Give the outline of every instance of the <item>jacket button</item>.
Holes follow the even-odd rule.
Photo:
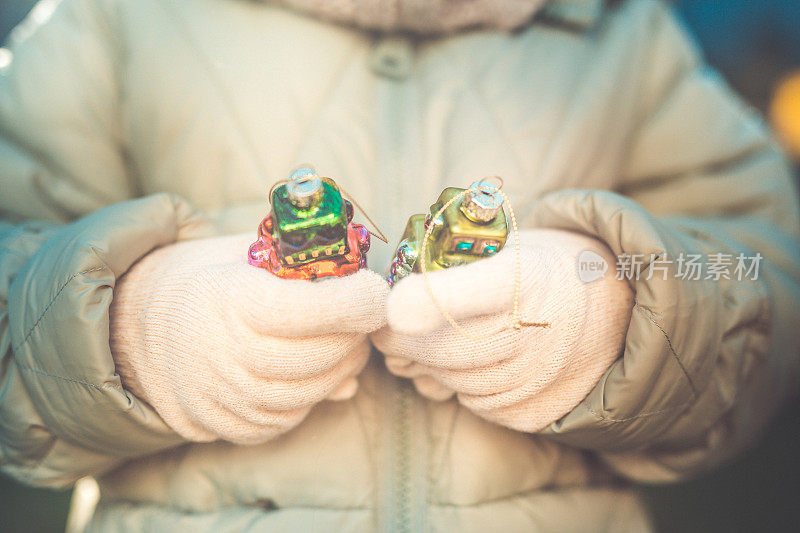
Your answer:
[[[369,58],[369,64],[372,71],[378,75],[392,79],[401,80],[408,78],[412,71],[413,65],[413,51],[411,43],[406,39],[395,37],[381,39],[374,47]]]

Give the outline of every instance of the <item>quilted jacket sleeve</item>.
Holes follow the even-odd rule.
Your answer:
[[[24,25],[17,29],[11,47],[14,61],[0,72],[0,322],[0,470],[27,483],[64,487],[83,475],[99,472],[124,459],[181,443],[151,409],[121,387],[108,346],[108,309],[116,278],[149,249],[171,242],[197,227],[195,215],[184,202],[166,195],[126,201],[136,193],[127,173],[116,110],[118,93],[115,82],[111,17],[97,4],[79,0],[66,0],[51,13],[46,10],[54,3],[42,3]]]
[[[641,260],[641,274],[630,281],[635,291],[635,304],[623,354],[580,405],[544,432],[560,442],[597,451],[617,471],[636,480],[665,481],[697,474],[731,457],[757,438],[778,407],[797,390],[800,350],[796,328],[800,320],[800,237],[797,196],[789,167],[758,116],[739,101],[718,77],[704,68],[692,46],[664,7],[655,9],[648,72],[642,73],[639,121],[633,132],[617,193],[602,191],[562,191],[541,199],[534,216],[534,224],[583,232],[603,239],[631,273]],[[704,264],[699,280],[686,264],[699,256]],[[747,268],[752,268],[760,253],[759,273],[736,270],[740,254]],[[715,275],[713,263],[731,279]]]

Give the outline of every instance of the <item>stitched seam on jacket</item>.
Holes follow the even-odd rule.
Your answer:
[[[472,503],[464,504],[445,502],[431,503],[431,507],[442,508],[475,508],[487,505],[492,505],[526,497],[537,494],[556,494],[576,490],[590,490],[599,488],[606,489],[610,487],[609,485],[584,485],[576,484],[552,487],[547,485],[520,491]]]
[[[646,98],[646,93],[644,89],[639,91],[636,95],[636,103],[637,109],[628,133],[629,139],[636,139],[642,135],[642,131],[646,129],[663,109],[666,104],[671,103],[671,98],[680,85],[699,67],[698,51],[696,47],[692,47],[692,52],[688,63],[677,65],[675,74],[659,88],[658,95],[654,100],[651,109],[643,105],[642,98]],[[628,182],[634,183],[647,180],[647,176],[629,176],[626,171],[631,158],[635,143],[629,142],[621,158],[619,186],[623,187]],[[648,46],[640,48],[643,55],[647,54],[654,46],[654,36],[659,37],[658,32],[663,31],[663,26],[659,24],[660,20],[651,13],[645,33],[649,37]],[[650,85],[648,77],[650,72],[642,69],[638,82],[642,88]]]
[[[443,442],[444,449],[441,456],[437,471],[436,472],[430,471],[429,482],[429,488],[428,495],[434,494],[435,485],[434,480],[439,479],[447,464],[447,460],[452,458],[452,443],[458,423],[463,407],[459,402],[454,406],[454,412],[449,429]],[[432,502],[429,497],[427,501]]]
[[[719,159],[701,165],[688,171],[679,171],[661,174],[650,174],[635,181],[621,183],[620,191],[627,196],[631,197],[642,191],[647,191],[668,184],[689,180],[696,180],[697,178],[722,173],[725,168],[732,165],[744,165],[752,162],[765,155],[762,151],[770,145],[765,141],[757,141],[731,154],[727,154]]]
[[[672,342],[669,336],[663,328],[651,315],[652,311],[648,308],[637,301],[634,301],[634,308],[638,308],[647,319],[660,330],[666,340],[671,353],[679,366],[689,385],[694,399],[698,399],[699,395],[693,381],[685,367],[674,349]],[[612,418],[599,413],[590,406],[586,406],[586,409],[599,420],[618,423],[657,415],[669,412],[691,405],[693,401],[688,401],[677,405],[662,409],[637,414],[629,417],[619,418]]]
[[[111,509],[114,507],[120,507],[141,508],[154,507],[167,512],[179,514],[194,515],[203,515],[217,513],[232,510],[250,510],[264,512],[258,505],[250,505],[242,504],[227,506],[223,506],[213,509],[204,510],[183,508],[176,505],[166,505],[156,502],[119,499],[120,500],[109,501],[104,504],[105,509]],[[374,508],[367,506],[347,506],[337,507],[330,505],[294,505],[282,506],[278,505],[276,508],[265,512],[270,513],[291,510],[312,510],[346,512],[360,511],[367,512],[374,512]]]
[[[95,384],[74,378],[70,378],[62,376],[55,374],[48,373],[34,368],[28,367],[22,364],[17,361],[17,367],[23,370],[29,371],[38,374],[71,382],[91,387],[101,391],[105,388]]]
[[[368,458],[370,468],[376,480],[378,479],[379,473],[378,460],[372,452],[374,447],[368,428],[368,423],[362,409],[361,403],[355,396],[349,399],[348,401],[354,413],[359,426],[361,430],[364,446],[364,450]],[[370,359],[373,355],[371,352]]]
[[[680,358],[676,352],[669,336],[662,326],[652,317],[652,311],[644,305],[640,304],[637,300],[634,303],[634,308],[639,308],[647,319],[660,330],[667,342],[670,351],[680,368],[683,374],[687,380],[692,392],[694,399],[699,396],[695,385],[692,379]]]
[[[257,172],[265,176],[267,175],[264,163],[253,143],[251,136],[246,134],[246,129],[225,86],[216,74],[216,70],[212,66],[209,59],[204,53],[183,21],[173,9],[169,2],[158,1],[161,8],[176,27],[184,42],[195,54],[195,58],[208,77],[228,111],[229,117],[244,143]]]
[[[228,111],[228,115],[241,139],[245,144],[251,160],[257,171],[262,177],[266,178],[270,175],[252,137],[234,104],[234,99],[208,56],[203,52],[202,48],[179,15],[168,2],[160,0],[159,3],[178,30],[189,48],[196,54],[195,58],[204,70],[215,89]],[[311,116],[304,132],[300,138],[291,159],[295,160],[313,129],[313,125],[332,100],[336,89],[344,79],[346,70],[355,60],[348,57],[342,63],[336,74],[332,79],[329,89],[316,110]]]
[[[514,148],[516,143],[511,142],[508,131],[502,123],[493,104],[481,87],[479,82],[484,78],[485,72],[481,71],[475,77],[472,81],[473,91],[484,106],[488,116],[500,136],[504,146],[508,147],[513,156],[513,162],[522,176],[528,175],[529,170],[523,162],[521,155],[518,150]],[[484,70],[488,71],[490,67],[488,67]]]
[[[85,275],[93,272],[105,270],[105,266],[85,270],[71,275],[68,279],[59,289],[55,295],[46,306],[39,317],[27,333],[24,339],[16,346],[12,347],[12,351],[16,365],[21,369],[42,375],[80,384],[94,388],[98,390],[103,390],[108,387],[98,385],[85,381],[58,375],[50,373],[24,365],[18,360],[16,355],[20,348],[25,345],[46,315],[51,307],[60,296],[65,288],[78,276]]]
[[[600,420],[605,421],[618,423],[619,422],[625,422],[640,418],[644,418],[674,411],[678,409],[692,405],[692,401],[690,401],[678,405],[663,409],[641,413],[629,417],[621,418],[614,418],[608,417],[596,412],[595,410],[587,406],[587,410]]]

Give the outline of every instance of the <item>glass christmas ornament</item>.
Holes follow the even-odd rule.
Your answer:
[[[496,185],[483,179],[472,184],[465,193],[465,189],[452,187],[445,189],[426,215],[418,214],[410,217],[390,269],[388,279],[392,285],[412,272],[420,272],[420,257],[423,240],[429,227],[433,226],[424,251],[426,270],[435,271],[472,262],[481,258],[494,255],[501,250],[506,241],[508,233],[508,223],[503,207],[503,196]],[[458,195],[462,196],[442,211],[442,207]]]
[[[282,278],[311,280],[324,277],[349,275],[366,266],[366,253],[370,247],[370,234],[364,226],[352,222],[354,211],[352,203],[343,198],[340,189],[331,178],[318,176],[311,168],[301,168],[292,173],[287,180],[278,183],[270,193],[271,210],[258,227],[258,240],[251,245],[248,254],[249,264],[265,269]]]

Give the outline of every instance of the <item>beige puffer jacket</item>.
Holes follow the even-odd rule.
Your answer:
[[[758,117],[707,70],[665,6],[653,0],[630,0],[604,10],[595,0],[553,0],[530,25],[513,34],[476,30],[445,38],[390,37],[331,24],[250,0],[66,0],[41,4],[13,40],[13,61],[0,72],[0,257],[0,464],[5,472],[29,484],[65,487],[86,474],[98,476],[103,496],[92,527],[110,531],[215,531],[274,530],[331,531],[532,531],[645,530],[648,518],[626,481],[671,481],[711,469],[749,445],[797,384],[800,259],[797,199],[787,165]],[[637,297],[624,353],[577,408],[539,434],[523,434],[484,422],[452,401],[436,403],[421,399],[405,381],[388,376],[378,353],[362,375],[360,392],[349,402],[319,404],[299,427],[279,439],[257,446],[183,443],[146,404],[122,388],[108,348],[108,312],[115,281],[140,257],[158,245],[213,232],[256,231],[270,184],[305,160],[334,177],[359,200],[395,243],[409,214],[423,211],[446,185],[464,185],[477,176],[500,174],[525,227],[559,227],[596,235],[617,254],[762,254],[757,281],[653,279],[631,281]],[[383,270],[393,250],[376,244],[370,258],[373,268]]]

